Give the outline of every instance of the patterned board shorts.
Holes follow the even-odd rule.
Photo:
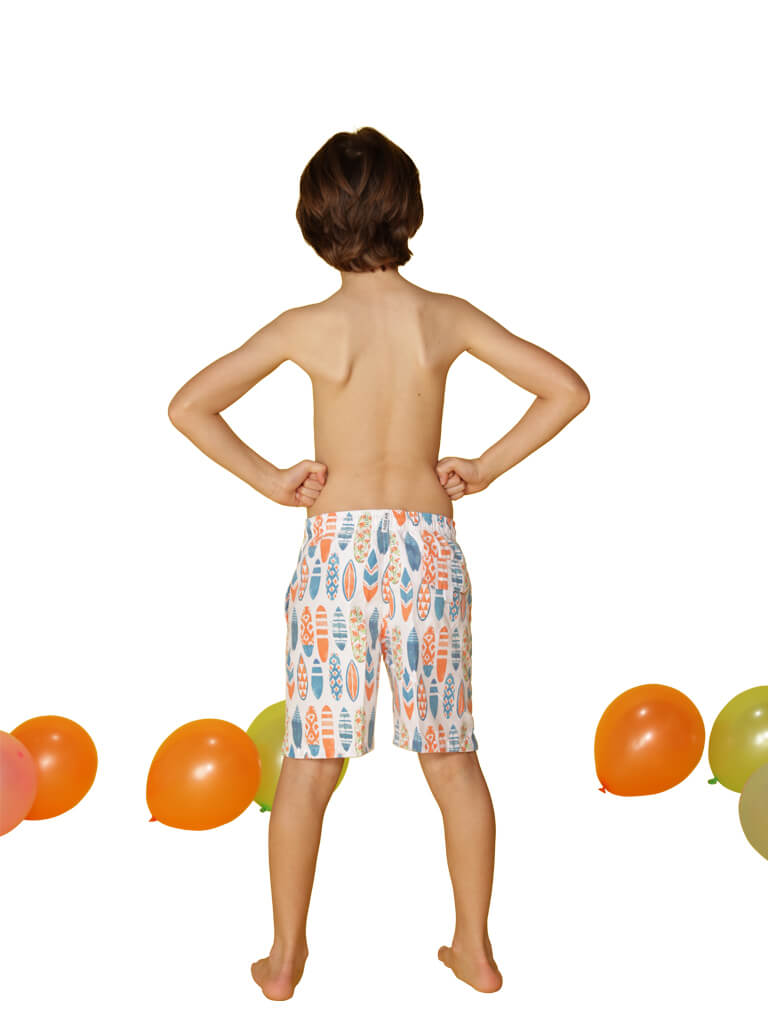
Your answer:
[[[321,513],[307,518],[297,564],[285,594],[286,642],[286,713],[282,754],[294,758],[355,757],[372,751],[380,658],[383,654],[391,688],[395,746],[420,752],[477,750],[472,713],[471,659],[471,584],[462,550],[455,538],[455,521],[444,515],[394,509],[363,509]]]

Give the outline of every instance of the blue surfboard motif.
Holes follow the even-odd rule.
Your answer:
[[[322,577],[323,568],[321,560],[317,560],[314,564],[310,575],[308,591],[309,591],[309,595],[312,599],[316,598],[320,588]]]
[[[344,551],[352,538],[354,533],[354,518],[351,512],[347,512],[342,521],[342,524],[337,535],[337,542],[340,550]]]
[[[451,664],[454,670],[458,670],[460,664],[461,654],[461,640],[458,626],[455,626],[451,634]]]
[[[413,672],[417,671],[419,660],[419,638],[415,626],[409,631],[406,647],[408,665]]]
[[[384,555],[388,551],[390,540],[390,531],[388,519],[381,519],[378,526],[376,534],[376,545],[380,554]]]
[[[368,591],[374,591],[378,585],[379,570],[378,563],[374,549],[371,549],[365,563],[365,567],[363,571],[363,586]]]
[[[412,571],[415,572],[420,566],[422,558],[419,544],[415,537],[409,531],[405,535],[404,544],[407,561]]]
[[[409,685],[410,677],[407,671],[405,671],[401,687],[401,692],[403,700],[407,703],[409,703],[413,700],[414,692],[413,684]]]
[[[375,676],[376,666],[373,660],[371,648],[369,646],[366,652],[365,675],[365,680],[369,687],[373,681]]]
[[[343,707],[339,717],[339,740],[344,751],[348,750],[351,744],[353,737],[352,719],[346,707]]]
[[[332,625],[331,630],[334,641],[339,650],[343,651],[346,645],[348,638],[348,629],[346,619],[341,607],[337,605],[332,618]]]
[[[412,580],[407,568],[404,566],[401,578],[400,592],[401,602],[401,607],[404,605],[408,605],[413,599],[413,589]]]
[[[449,719],[452,713],[455,699],[455,684],[453,675],[449,673],[444,680],[443,689],[443,713],[445,718]]]
[[[379,613],[378,608],[375,608],[369,618],[368,629],[371,640],[371,646],[376,647],[378,635]]]
[[[329,685],[333,696],[336,700],[340,700],[343,686],[343,674],[341,665],[341,661],[338,655],[334,653],[329,660]]]
[[[326,595],[330,601],[335,601],[338,595],[340,580],[340,562],[338,554],[334,551],[330,556],[327,564],[325,581]]]
[[[302,720],[297,706],[294,711],[291,723],[293,740],[295,747],[300,747],[303,734]]]
[[[320,698],[323,688],[323,667],[320,659],[316,657],[313,662],[312,666],[310,684],[315,698]]]
[[[437,681],[433,679],[430,685],[429,692],[429,706],[430,712],[433,718],[436,718],[438,710],[438,688]]]

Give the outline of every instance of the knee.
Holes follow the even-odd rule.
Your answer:
[[[451,751],[449,752],[419,753],[419,756],[423,771],[429,782],[448,782],[464,777],[477,771],[479,767],[476,752]]]
[[[299,786],[311,793],[320,795],[327,798],[333,790],[340,775],[344,759],[339,758],[284,758],[280,774],[285,773],[291,785]]]

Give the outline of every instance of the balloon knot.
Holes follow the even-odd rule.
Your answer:
[[[155,821],[157,820],[153,815],[149,820],[150,822]]]
[[[601,786],[600,788],[599,786],[599,791],[606,793],[606,788],[605,786]]]
[[[718,783],[718,781],[717,777],[714,777],[708,780],[708,784],[714,784]]]

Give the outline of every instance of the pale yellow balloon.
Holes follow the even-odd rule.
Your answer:
[[[253,800],[260,805],[262,811],[271,811],[283,760],[282,745],[286,723],[285,719],[286,705],[285,699],[265,707],[253,721],[246,731],[256,746],[259,753],[261,768],[261,777],[258,790]],[[349,758],[345,758],[334,790],[339,786],[347,770]]]
[[[744,784],[739,801],[739,815],[742,827],[747,839],[757,852],[768,860],[768,762],[757,769],[747,780]]]
[[[748,777],[759,767],[768,761],[768,686],[757,686],[739,693],[726,704],[717,716],[710,732],[709,749],[709,760],[714,776],[722,785],[739,793]]]

